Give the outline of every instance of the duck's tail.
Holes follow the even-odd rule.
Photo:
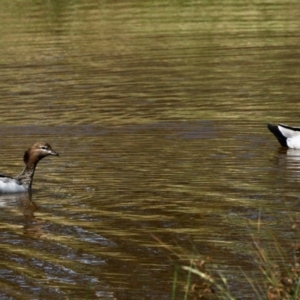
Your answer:
[[[273,133],[278,140],[281,145],[281,146],[286,147],[288,147],[287,142],[287,137],[284,136],[277,125],[273,125],[269,123],[268,122],[267,126],[269,130]]]

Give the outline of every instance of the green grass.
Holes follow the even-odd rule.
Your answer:
[[[275,237],[270,234],[271,245],[265,242],[263,247],[258,238],[252,237],[254,247],[253,251],[255,258],[255,262],[262,275],[260,279],[254,278],[246,274],[241,270],[241,275],[245,280],[245,285],[249,284],[253,291],[253,299],[260,300],[300,300],[300,243],[292,245],[290,241],[291,247],[288,252],[283,251],[281,245],[277,242]],[[203,299],[216,300],[220,299],[225,300],[230,300],[241,299],[240,297],[236,298],[232,295],[225,275],[218,272],[218,266],[211,264],[211,258],[203,258],[200,254],[194,255],[189,255],[181,249],[176,253],[171,246],[165,244],[155,236],[152,237],[171,254],[171,260],[175,262],[172,291],[172,300],[197,300]],[[179,280],[183,276],[184,280]]]

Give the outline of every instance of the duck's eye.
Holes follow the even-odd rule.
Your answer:
[[[46,150],[48,150],[48,147],[46,146],[41,146],[41,149]]]

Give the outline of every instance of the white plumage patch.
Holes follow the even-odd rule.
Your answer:
[[[296,149],[300,149],[300,135],[298,135],[287,139],[287,144],[289,148]]]
[[[19,184],[15,179],[6,177],[2,178],[0,176],[0,193],[18,193],[27,191],[27,190],[24,186]]]
[[[299,136],[300,135],[300,131],[296,131],[288,128],[283,127],[279,125],[278,124],[278,128],[284,137],[285,136],[287,138],[291,138],[297,136]]]
[[[291,129],[292,128],[286,128],[282,126],[278,125],[278,129],[279,129],[283,136],[287,138],[286,142],[288,147],[294,149],[300,149],[300,131]]]

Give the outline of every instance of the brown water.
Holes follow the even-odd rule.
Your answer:
[[[278,150],[279,145],[266,128],[266,122],[281,122],[299,125],[299,42],[300,10],[297,2],[265,1],[248,2],[233,1],[126,1],[19,1],[0,2],[1,125],[1,171],[13,175],[21,171],[23,151],[37,140],[48,141],[61,156],[44,159],[38,166],[32,195],[2,196],[0,200],[1,243],[0,299],[171,299],[174,262],[152,235],[183,255],[197,254],[212,257],[217,268],[227,278],[233,295],[245,299],[253,299],[255,293],[241,274],[256,278],[260,274],[251,236],[259,236],[267,247],[272,247],[273,237],[287,253],[296,237],[291,227],[290,218],[298,219],[300,168],[300,153]],[[180,288],[186,278],[182,272],[176,299],[184,299]],[[282,257],[273,252],[274,260],[279,261]]]

